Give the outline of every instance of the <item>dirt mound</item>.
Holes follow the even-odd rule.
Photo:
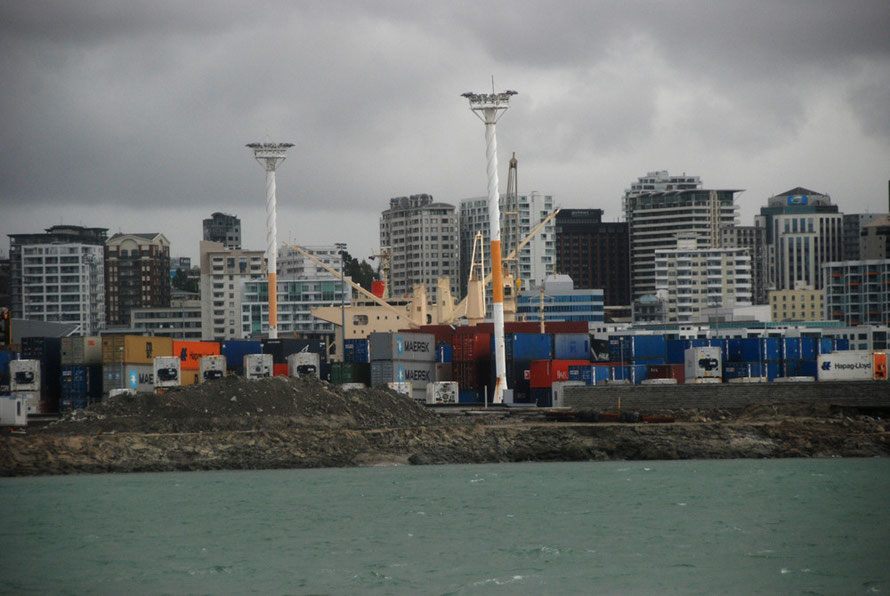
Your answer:
[[[437,416],[410,398],[385,388],[371,388],[347,391],[315,378],[296,379],[282,376],[258,380],[250,380],[231,376],[199,385],[174,388],[163,394],[146,393],[116,396],[86,409],[67,414],[57,422],[44,428],[41,432],[67,434],[87,434],[107,432],[132,432],[163,433],[244,430],[271,430],[289,428],[386,428],[437,424]]]

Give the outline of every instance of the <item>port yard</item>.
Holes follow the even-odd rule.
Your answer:
[[[345,390],[318,379],[278,377],[256,380],[231,377],[176,389],[163,394],[121,395],[62,416],[58,421],[0,437],[0,474],[17,475],[228,469],[252,469],[381,465],[585,460],[804,457],[862,457],[890,455],[890,438],[883,419],[889,397],[879,393],[871,406],[833,406],[834,399],[778,404],[763,400],[740,408],[660,409],[661,414],[669,413],[675,422],[661,424],[584,422],[583,409],[549,410],[579,414],[557,421],[542,408],[430,408],[386,388]],[[656,387],[625,387],[622,407],[626,409],[633,392]],[[617,402],[598,409],[604,413],[616,412]]]

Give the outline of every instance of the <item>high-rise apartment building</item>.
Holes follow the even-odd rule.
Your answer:
[[[697,176],[671,176],[665,171],[649,172],[626,190],[622,200],[630,238],[630,260],[632,295],[634,301],[645,295],[655,293],[655,251],[675,249],[678,235],[690,233],[706,236],[708,246],[719,247],[719,231],[721,227],[736,225],[738,207],[735,203],[735,195],[739,190],[710,190],[701,188],[701,182]]]
[[[823,309],[823,292],[799,282],[794,289],[786,290],[773,290],[769,292],[769,303],[772,322],[796,322],[819,321],[824,320]]]
[[[767,262],[764,243],[764,229],[753,226],[725,226],[720,228],[719,233],[720,237],[719,246],[723,248],[742,248],[747,250],[751,258],[752,296],[752,304],[757,305],[767,304],[767,291],[766,280]]]
[[[555,222],[551,219],[519,252],[514,262],[506,262],[506,269],[521,281],[521,291],[538,290],[548,276],[553,276],[556,263],[555,236]],[[500,197],[502,255],[505,259],[518,243],[554,211],[552,196],[537,192],[533,192],[526,195],[518,195],[515,213],[506,213],[505,195]],[[463,199],[460,203],[460,246],[461,254],[460,277],[460,296],[466,295],[474,238],[479,231],[483,238],[485,272],[490,271],[490,226],[487,197]],[[487,292],[486,297],[489,302],[491,297]]]
[[[202,240],[200,244],[200,262],[201,276],[200,280],[203,339],[209,340],[242,339],[242,315],[243,287],[247,281],[256,281],[261,285],[266,283],[265,251],[228,249],[221,243]],[[262,299],[267,301],[267,289],[262,291]]]
[[[755,217],[755,225],[764,229],[765,251],[768,265],[766,284],[771,289],[793,289],[799,281],[818,290],[822,288],[823,281],[821,267],[823,263],[841,260],[843,249],[843,214],[839,213],[836,205],[832,204],[829,196],[800,187],[787,191],[769,198],[767,206],[761,208],[760,215]]]
[[[862,227],[859,239],[861,260],[881,260],[890,258],[890,216],[884,216],[874,220]]]
[[[104,252],[107,229],[57,225],[49,228],[42,234],[10,234],[10,300],[12,317],[26,319],[79,324],[76,333],[82,335],[96,334],[106,326],[106,310]]]
[[[847,261],[858,260],[862,258],[860,248],[860,238],[865,231],[865,226],[879,219],[886,217],[886,214],[843,214],[843,241],[842,260]]]
[[[692,234],[677,240],[675,248],[656,250],[655,257],[656,291],[666,302],[665,314],[667,323],[690,323],[708,320],[708,312],[715,312],[719,309],[751,306],[751,258],[746,249],[711,247],[706,237]]]
[[[455,206],[434,201],[432,195],[420,194],[390,199],[390,208],[382,212],[380,223],[380,247],[390,252],[390,296],[397,297],[407,295],[412,291],[415,284],[425,284],[427,296],[434,300],[438,298],[437,283],[438,277],[449,276],[452,295],[457,295],[459,288],[459,276],[460,252],[458,244],[458,221]]]
[[[602,222],[602,209],[564,209],[555,217],[556,272],[570,276],[576,289],[602,289],[606,306],[630,306],[629,242],[627,222]]]
[[[890,326],[890,259],[843,261],[824,263],[821,270],[824,296],[825,319],[830,320],[841,321],[850,326],[868,325],[877,326]]]
[[[203,219],[203,240],[221,243],[225,248],[232,249],[241,249],[241,223],[239,218],[233,215],[226,214],[219,212],[214,212],[209,219]]]
[[[166,237],[159,233],[143,233],[131,234],[117,233],[105,242],[105,258],[106,302],[107,322],[109,326],[129,326],[131,318],[130,313],[133,308],[158,307],[167,307],[170,303],[171,288],[170,279],[170,244]]]

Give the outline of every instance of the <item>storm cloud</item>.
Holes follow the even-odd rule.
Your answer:
[[[111,231],[163,231],[173,243],[173,255],[196,256],[202,219],[219,210],[242,218],[245,248],[263,249],[263,174],[244,144],[267,139],[295,143],[277,174],[281,239],[308,245],[348,240],[352,254],[365,257],[377,248],[379,215],[391,197],[426,192],[448,203],[486,194],[483,127],[468,109],[461,92],[508,88],[520,91],[498,126],[502,178],[511,152],[519,158],[520,192],[546,191],[563,207],[601,207],[610,221],[619,218],[621,192],[637,177],[655,168],[700,175],[706,187],[743,188],[741,222],[746,225],[769,196],[799,185],[830,194],[844,212],[886,211],[890,154],[890,9],[884,2],[788,2],[445,2],[217,2],[207,5],[178,2],[8,2],[0,5],[0,114],[5,151],[0,162],[0,235],[28,233],[59,223],[109,227]]]

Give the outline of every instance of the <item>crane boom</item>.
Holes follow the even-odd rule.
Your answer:
[[[511,259],[516,257],[524,246],[551,220],[561,211],[561,207],[558,207],[537,225],[531,231],[507,256],[506,259]],[[454,308],[454,318],[456,319],[467,315],[467,299],[466,297]],[[485,277],[483,281],[483,285],[489,284],[493,275],[489,272]],[[496,264],[491,264],[492,269]]]
[[[316,257],[298,246],[288,244],[289,247],[297,251],[317,264],[340,280],[347,284],[364,296],[370,299],[376,303],[388,309],[397,315],[402,316],[406,316],[405,312],[399,310],[359,285],[345,278],[345,276],[339,273],[334,269],[324,263]],[[408,318],[407,322],[411,327],[418,328],[416,324]]]

